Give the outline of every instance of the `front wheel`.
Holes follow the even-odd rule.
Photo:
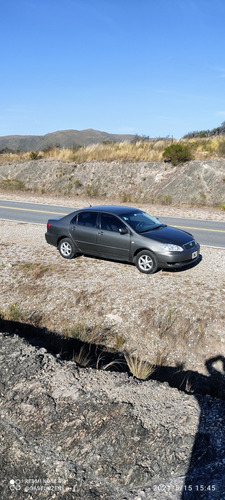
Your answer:
[[[67,238],[65,238],[61,240],[58,246],[59,251],[62,257],[66,259],[71,259],[75,257],[76,253],[75,247],[71,239]]]
[[[139,271],[146,274],[151,274],[157,271],[158,266],[156,258],[154,254],[148,250],[143,250],[138,253],[135,259],[135,264]]]

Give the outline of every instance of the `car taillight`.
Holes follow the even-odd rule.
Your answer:
[[[47,226],[47,231],[50,227],[51,225],[48,221]]]

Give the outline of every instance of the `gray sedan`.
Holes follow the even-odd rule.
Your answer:
[[[78,210],[59,219],[49,219],[45,236],[47,243],[57,247],[62,257],[66,259],[71,259],[79,255],[84,255],[135,263],[140,272],[148,274],[154,273],[158,269],[180,268],[198,260],[200,247],[191,234],[163,224],[156,218],[138,209],[124,206],[94,206]]]

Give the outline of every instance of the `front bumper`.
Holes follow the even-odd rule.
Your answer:
[[[170,252],[158,255],[158,264],[160,268],[164,269],[179,268],[187,266],[194,263],[199,259],[200,247],[199,245],[195,245],[195,247],[190,251],[185,250],[181,252]]]

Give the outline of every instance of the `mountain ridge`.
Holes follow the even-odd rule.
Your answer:
[[[92,144],[101,143],[108,141],[113,142],[122,142],[127,141],[129,142],[136,136],[131,134],[114,134],[89,128],[90,129],[79,130],[69,129],[52,132],[42,135],[9,135],[0,137],[0,151],[6,150],[15,151],[40,151],[44,149],[55,147],[64,148],[71,148],[81,146],[87,146]]]

